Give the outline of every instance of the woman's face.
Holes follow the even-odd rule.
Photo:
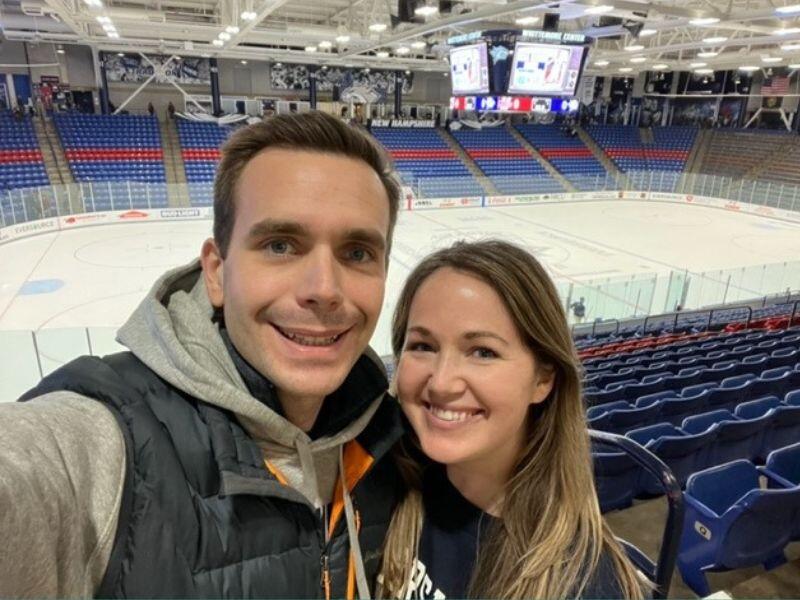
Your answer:
[[[534,355],[522,341],[512,320],[501,299],[492,287],[472,275],[449,268],[442,268],[432,274],[422,283],[412,301],[404,345],[398,365],[397,388],[402,407],[419,438],[423,450],[432,460],[451,466],[493,469],[497,472],[509,472],[523,448],[529,405],[544,401],[552,387],[552,375],[538,368]]]

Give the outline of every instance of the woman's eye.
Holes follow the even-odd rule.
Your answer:
[[[404,349],[407,351],[419,351],[424,352],[431,351],[432,347],[428,344],[424,342],[409,342]]]
[[[473,349],[473,355],[479,358],[486,359],[493,358],[497,358],[498,354],[492,350],[484,347],[483,347]]]

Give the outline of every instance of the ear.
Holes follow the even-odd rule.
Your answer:
[[[223,270],[224,262],[219,250],[213,238],[209,238],[203,243],[200,256],[205,285],[209,299],[212,305],[217,308],[221,308],[224,302],[223,283]]]
[[[535,372],[536,382],[533,397],[530,404],[538,404],[547,399],[555,384],[556,372],[551,366],[539,363],[536,367],[536,374]]]

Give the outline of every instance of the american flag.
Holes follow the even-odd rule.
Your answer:
[[[789,76],[774,76],[765,80],[761,89],[761,94],[765,96],[768,95],[786,95],[789,91]]]

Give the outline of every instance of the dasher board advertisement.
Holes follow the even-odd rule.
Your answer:
[[[569,46],[545,44],[537,44],[520,42],[516,44],[513,60],[512,72],[508,92],[514,94],[551,95],[574,96],[578,84],[581,71],[584,50],[584,46]]]
[[[455,47],[450,52],[450,62],[453,95],[474,94],[489,94],[489,74],[487,48],[485,42],[471,45]]]

